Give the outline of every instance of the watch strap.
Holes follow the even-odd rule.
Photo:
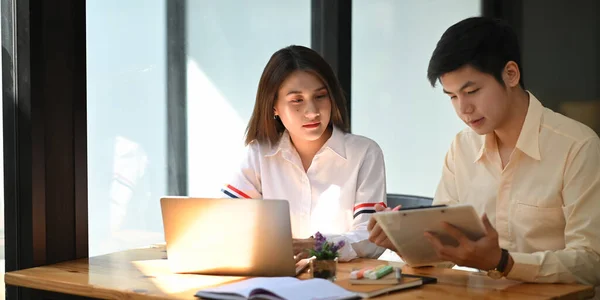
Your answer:
[[[501,256],[501,258],[496,268],[495,269],[500,272],[504,273],[505,270],[508,262],[509,255],[508,250],[502,248],[501,251],[502,251]]]

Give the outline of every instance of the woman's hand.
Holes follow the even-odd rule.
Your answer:
[[[389,239],[385,233],[377,223],[375,218],[371,217],[368,224],[368,230],[370,234],[369,237],[369,241],[381,247],[389,249],[393,251],[397,251],[395,247]],[[375,207],[376,212],[387,211],[396,211],[400,209],[401,205],[398,206],[393,209],[389,208],[386,208],[380,204],[376,204]]]
[[[308,258],[309,254],[307,249],[313,249],[315,245],[316,241],[312,236],[311,238],[305,239],[293,239],[293,249],[296,261],[298,261],[304,258]]]

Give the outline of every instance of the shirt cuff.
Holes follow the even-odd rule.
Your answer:
[[[512,268],[506,277],[508,279],[529,282],[533,282],[536,276],[539,272],[540,264],[538,261],[537,256],[527,253],[509,253],[513,260],[513,264]]]
[[[339,255],[338,260],[341,262],[345,262],[349,261],[358,257],[357,253],[356,252],[351,245],[352,243],[342,235],[333,235],[323,234],[327,241],[336,244],[340,241],[344,240],[345,244],[341,249],[337,250]]]

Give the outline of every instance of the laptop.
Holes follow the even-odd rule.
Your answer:
[[[293,251],[289,206],[288,202],[283,200],[197,198],[185,197],[164,197],[160,199],[168,261],[171,270],[176,273],[192,273],[212,275],[249,276],[296,276],[308,263],[307,259],[296,264]]]

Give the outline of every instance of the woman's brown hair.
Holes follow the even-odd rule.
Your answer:
[[[268,143],[272,145],[278,142],[285,128],[279,119],[274,119],[274,106],[277,99],[277,93],[281,85],[288,76],[295,71],[305,71],[315,75],[323,82],[327,89],[331,100],[331,123],[344,132],[349,132],[349,123],[345,97],[338,80],[330,66],[318,53],[307,47],[293,45],[282,49],[273,54],[262,73],[259,83],[253,112],[247,127],[245,143],[247,145],[255,139],[260,143]]]

